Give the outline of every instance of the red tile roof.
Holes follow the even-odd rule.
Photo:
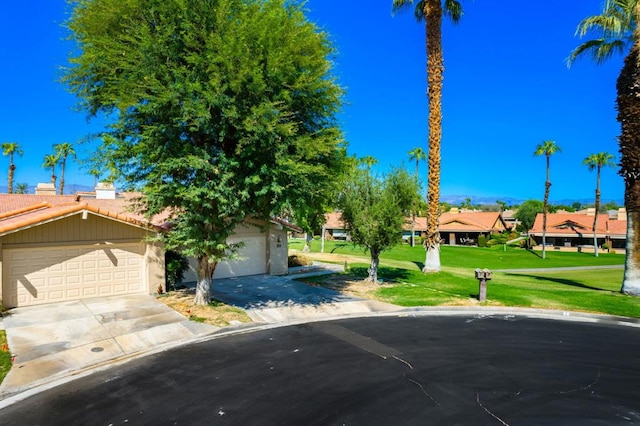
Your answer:
[[[32,226],[80,213],[86,211],[94,214],[139,226],[153,228],[157,230],[161,229],[166,215],[156,217],[150,222],[142,215],[131,210],[133,196],[129,193],[115,199],[108,200],[91,198],[91,197],[42,195],[20,194],[0,194],[0,235],[16,231],[23,228]]]
[[[547,227],[546,232],[547,236],[566,237],[572,237],[593,236],[593,228],[594,216],[581,213],[549,213],[547,216]],[[626,236],[626,232],[627,220],[610,220],[608,214],[598,214],[598,218],[596,231],[597,235],[603,237],[608,235],[613,236],[622,237]],[[540,212],[536,217],[533,227],[529,232],[531,235],[542,236],[542,228],[543,216]]]

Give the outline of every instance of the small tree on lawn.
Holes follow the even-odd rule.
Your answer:
[[[378,283],[378,275],[379,257],[382,252],[402,242],[402,229],[404,222],[405,212],[411,208],[419,189],[416,181],[405,169],[395,169],[383,178],[377,178],[371,175],[370,169],[357,169],[345,184],[339,202],[342,213],[342,219],[349,230],[352,241],[356,244],[365,247],[370,254],[371,259],[367,280]]]
[[[333,49],[326,35],[306,19],[302,4],[285,0],[75,0],[69,25],[78,53],[64,79],[92,117],[103,112],[113,120],[104,135],[101,158],[109,165],[115,164],[122,180],[142,192],[140,210],[150,216],[162,212],[170,214],[171,230],[165,236],[165,247],[198,259],[195,304],[210,303],[212,279],[218,262],[233,257],[239,246],[227,242],[237,226],[248,219],[265,221],[287,209],[294,211],[313,200],[312,188],[330,186],[346,155],[335,117],[341,105],[342,90],[330,74]]]

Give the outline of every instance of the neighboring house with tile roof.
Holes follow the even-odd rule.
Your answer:
[[[593,225],[595,212],[591,211],[587,213],[547,213],[547,220],[546,239],[547,245],[562,249],[567,248],[579,249],[586,248],[593,249],[594,240]],[[599,248],[606,244],[617,251],[625,249],[627,221],[625,208],[621,208],[616,215],[610,215],[606,213],[598,215],[596,234]],[[542,245],[542,228],[543,216],[540,212],[536,217],[534,224],[529,234],[535,241],[537,245]]]
[[[76,195],[0,194],[0,299],[5,307],[25,306],[95,297],[142,293],[149,294],[165,290],[164,251],[162,244],[152,238],[165,230],[166,216],[159,215],[150,220],[132,211],[131,207],[137,194],[116,194],[115,189],[103,188],[95,193],[85,193]],[[237,228],[229,242],[245,241],[245,246],[240,253],[240,260],[219,263],[214,278],[268,273],[287,274],[287,225],[276,221],[266,226],[248,222]]]
[[[505,232],[507,227],[499,212],[460,212],[455,207],[452,211],[441,214],[439,221],[439,227],[442,243],[450,245],[476,245],[478,236],[482,234],[486,236],[495,233]],[[340,212],[333,212],[325,215],[326,222],[325,227],[325,238],[332,239],[347,239],[348,230],[342,221]],[[417,237],[427,230],[426,217],[416,217],[414,230]],[[402,231],[404,241],[408,240],[411,234],[412,218],[406,216]]]

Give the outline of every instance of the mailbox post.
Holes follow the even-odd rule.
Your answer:
[[[475,271],[475,277],[479,282],[479,290],[478,299],[481,303],[486,300],[486,282],[492,279],[492,272],[488,269],[484,269],[476,268]]]

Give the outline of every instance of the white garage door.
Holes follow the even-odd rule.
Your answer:
[[[233,243],[244,242],[245,246],[239,250],[240,260],[219,262],[214,273],[214,278],[223,278],[235,276],[245,276],[250,275],[265,274],[267,269],[266,258],[266,239],[265,235],[252,237],[230,238],[228,242]]]
[[[5,249],[3,255],[3,297],[7,306],[17,307],[94,297],[128,294],[144,293],[144,243],[129,244],[13,249]]]

